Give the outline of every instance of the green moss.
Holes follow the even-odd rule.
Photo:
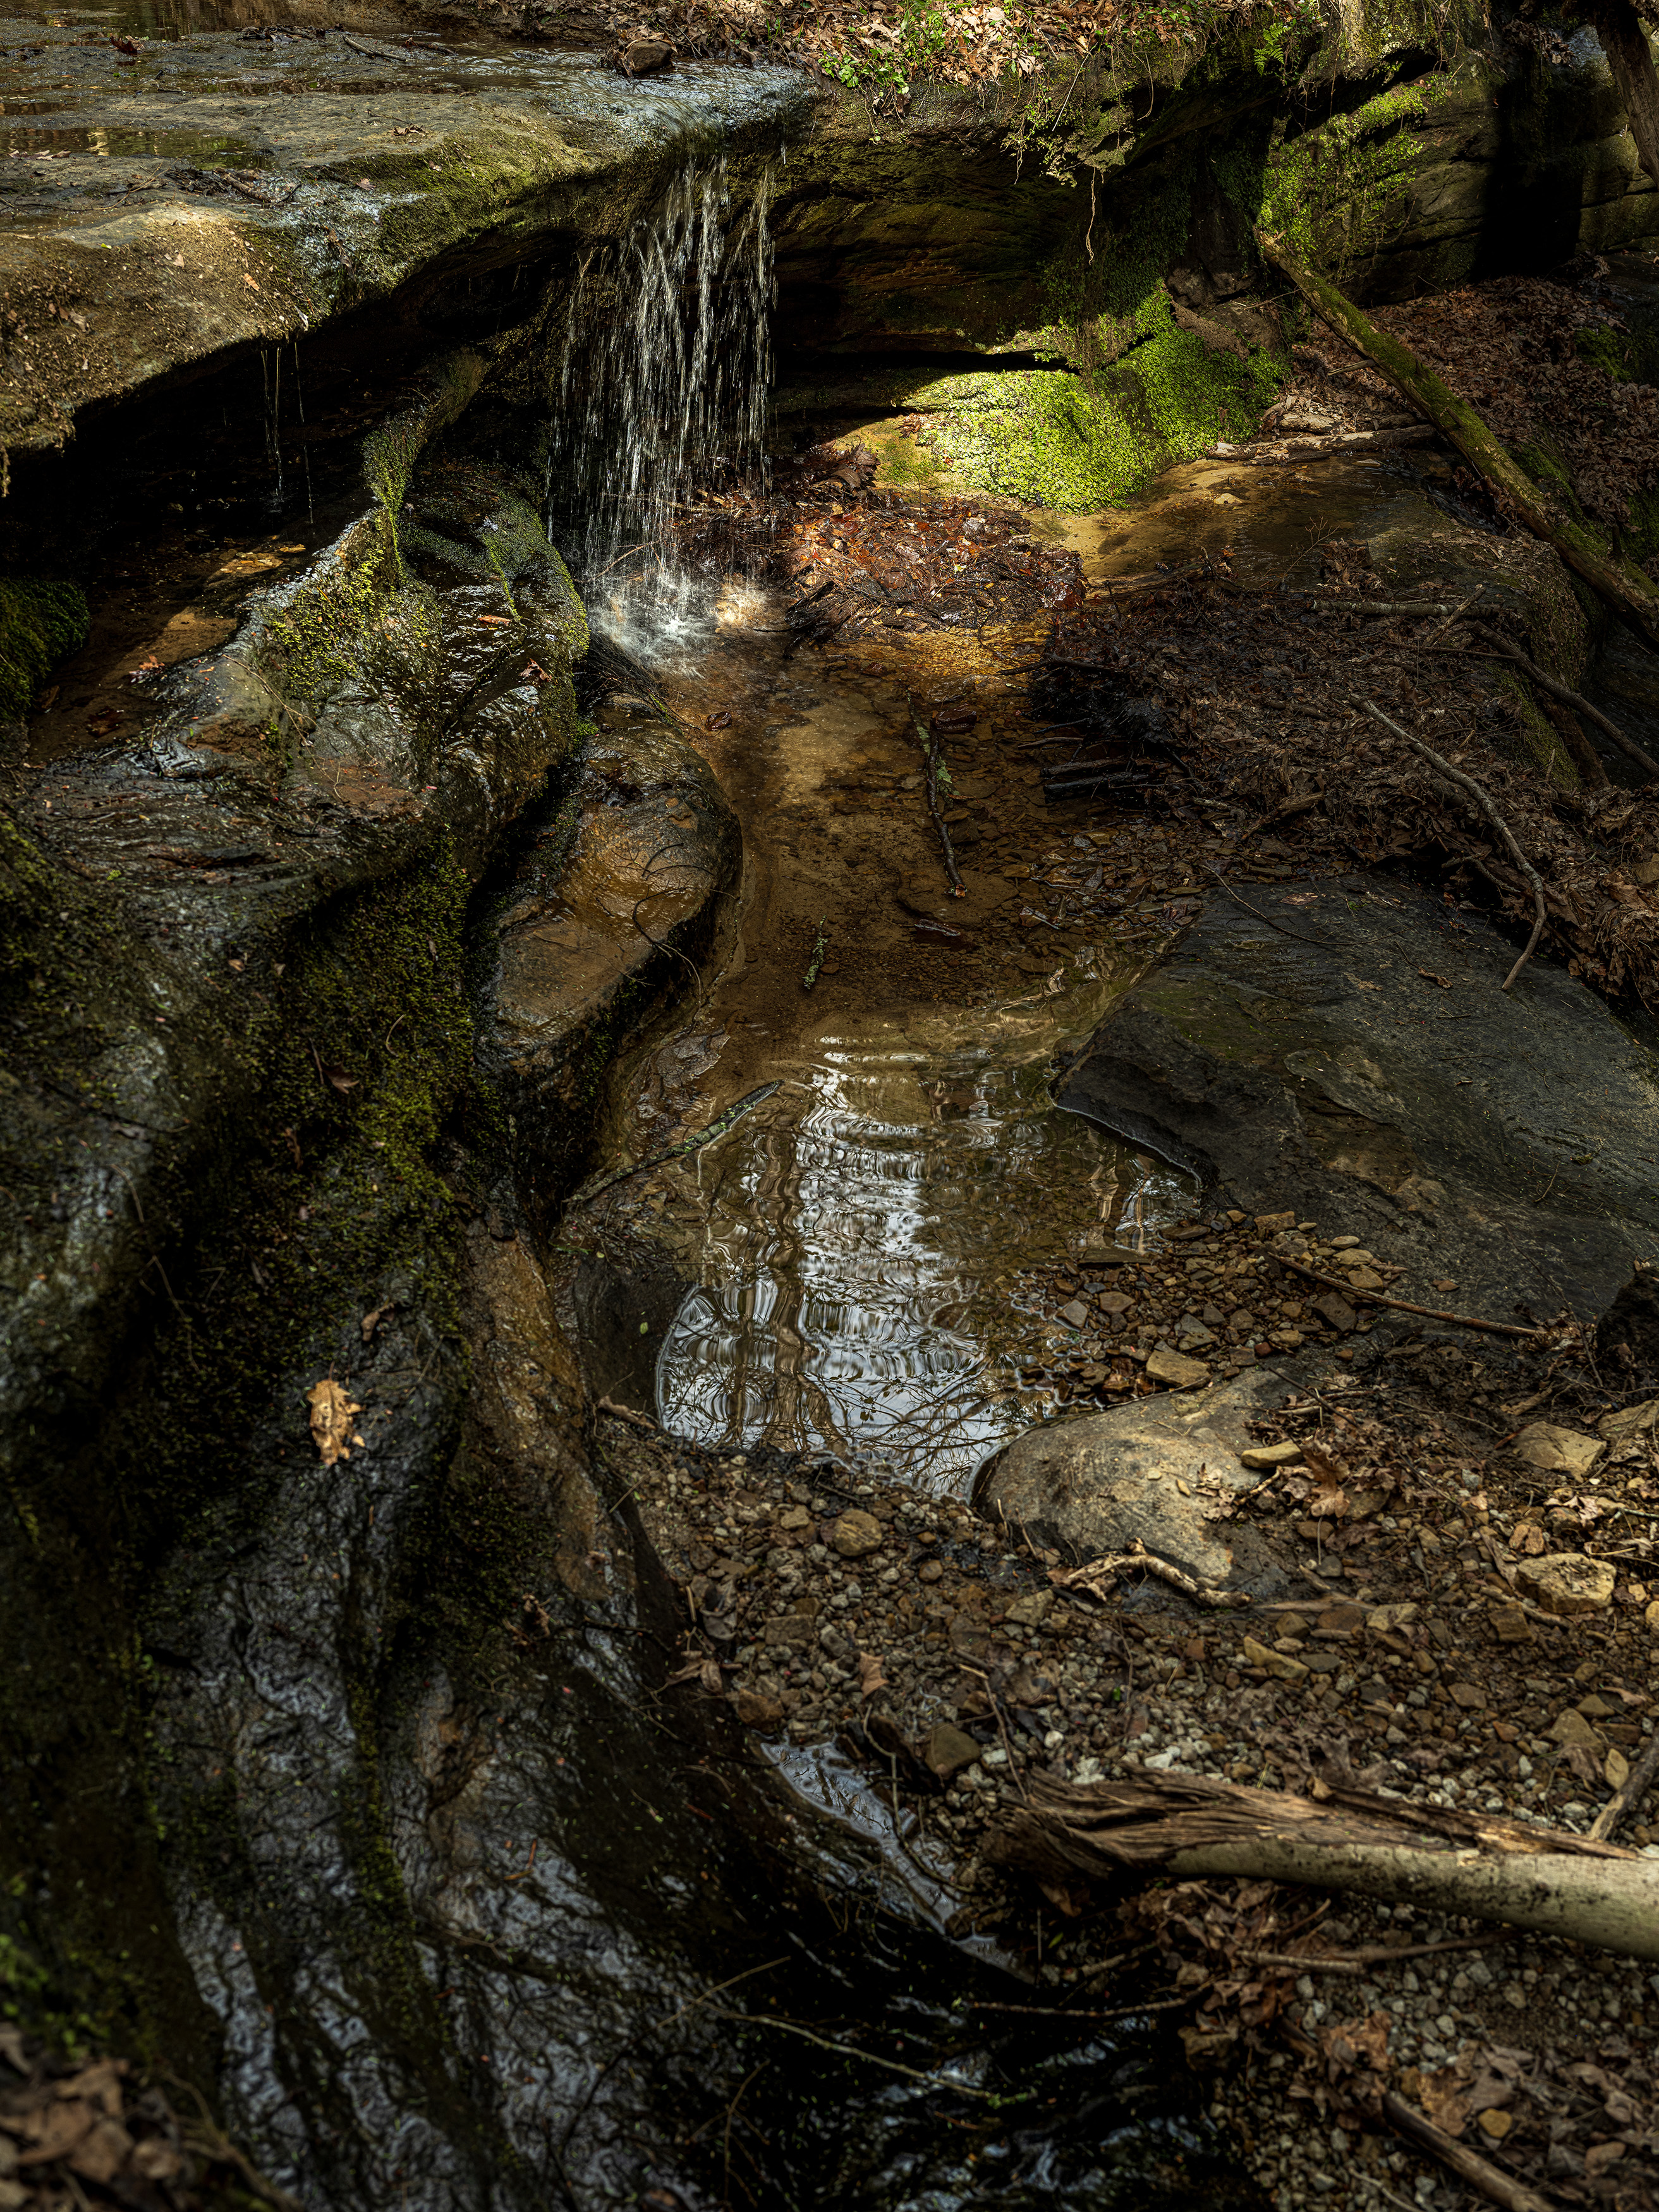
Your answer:
[[[1604,325],[1582,327],[1574,333],[1574,347],[1579,359],[1600,369],[1615,382],[1635,380],[1638,372],[1635,364],[1636,349],[1630,337]]]
[[[1399,234],[1409,208],[1411,186],[1424,147],[1407,127],[1427,116],[1431,103],[1450,97],[1453,88],[1445,78],[1425,78],[1380,93],[1349,113],[1337,114],[1313,129],[1297,132],[1280,123],[1258,176],[1237,157],[1221,169],[1229,194],[1254,223],[1284,240],[1299,260],[1339,283],[1351,283]]]
[[[1202,337],[1177,325],[1169,297],[1160,289],[1135,312],[1131,349],[1091,375],[1062,369],[992,373],[943,380],[917,393],[915,404],[942,413],[941,440],[956,480],[1076,514],[1121,504],[1164,465],[1194,457],[1219,438],[1241,438],[1257,422],[1283,380],[1283,363],[1263,349],[1209,351]],[[1102,318],[1103,342],[1115,346],[1120,334],[1109,318]]]
[[[39,684],[55,664],[85,644],[90,616],[83,593],[73,583],[24,578],[0,579],[0,717],[20,720],[31,709]]]
[[[488,366],[481,356],[469,349],[459,349],[430,364],[422,375],[422,389],[414,402],[368,434],[362,446],[365,479],[387,518],[392,553],[401,573],[401,555],[398,544],[398,518],[416,460],[428,441],[460,415],[479,388]]]

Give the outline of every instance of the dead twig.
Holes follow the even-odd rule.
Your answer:
[[[1357,1291],[1352,1285],[1324,1274],[1282,1253],[1273,1253],[1274,1261],[1326,1288],[1339,1291],[1344,1297],[1419,1316],[1449,1325],[1542,1342],[1548,1340],[1548,1331],[1512,1324],[1506,1324],[1428,1308],[1374,1291]]]
[[[1392,2092],[1382,2094],[1382,2111],[1394,2130],[1416,2148],[1432,2155],[1493,2203],[1505,2208],[1505,2212],[1554,2212],[1549,2200],[1515,2179],[1445,2132]]]
[[[1597,1816],[1589,1832],[1593,1838],[1604,1841],[1611,1837],[1626,1813],[1632,1809],[1639,1802],[1659,1772],[1659,1733],[1656,1733],[1641,1758],[1612,1798]]]
[[[1470,793],[1491,825],[1496,830],[1531,887],[1534,903],[1534,927],[1526,946],[1501,987],[1507,994],[1531,957],[1547,924],[1547,912],[1544,884],[1488,793],[1475,781],[1388,717],[1369,700],[1362,702],[1371,717],[1401,738],[1412,750],[1444,777]]]
[[[1126,1553],[1103,1557],[1073,1569],[1050,1569],[1049,1582],[1061,1589],[1081,1588],[1097,1596],[1103,1595],[1093,1585],[1126,1569],[1139,1569],[1173,1588],[1200,1606],[1210,1609],[1232,1609],[1249,1606],[1253,1601],[1246,1592],[1220,1590],[1203,1583],[1168,1562],[1149,1553],[1138,1540]]]

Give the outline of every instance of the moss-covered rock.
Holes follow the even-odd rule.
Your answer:
[[[0,578],[0,720],[17,720],[27,714],[40,683],[56,663],[79,648],[86,641],[90,617],[83,592],[73,583],[25,578]]]

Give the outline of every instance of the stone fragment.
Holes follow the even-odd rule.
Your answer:
[[[763,1626],[763,1640],[768,1646],[803,1646],[811,1644],[816,1639],[816,1620],[807,1614],[793,1613],[768,1618]]]
[[[1659,1423],[1659,1398],[1613,1411],[1601,1417],[1596,1425],[1600,1433],[1609,1443],[1616,1443],[1653,1431]]]
[[[943,1579],[945,1570],[942,1563],[936,1559],[929,1559],[923,1562],[918,1570],[918,1579],[924,1584],[936,1583]]]
[[[1262,1668],[1277,1678],[1291,1682],[1304,1680],[1309,1674],[1308,1668],[1291,1655],[1279,1652],[1260,1644],[1255,1638],[1247,1634],[1242,1641],[1242,1654],[1246,1664]]]
[[[789,1531],[805,1530],[812,1525],[812,1516],[806,1508],[797,1504],[788,1508],[780,1516],[778,1525],[781,1529]]]
[[[1080,1329],[1085,1325],[1089,1318],[1088,1309],[1080,1299],[1073,1298],[1060,1309],[1059,1317],[1073,1328]]]
[[[981,1747],[961,1729],[950,1723],[936,1723],[929,1734],[924,1756],[927,1765],[939,1778],[946,1781],[979,1759]]]
[[[1616,1705],[1595,1693],[1592,1692],[1578,1701],[1577,1710],[1593,1721],[1605,1720],[1614,1717],[1620,1709]]]
[[[1362,1265],[1352,1269],[1348,1279],[1352,1288],[1357,1291],[1364,1292],[1380,1291],[1385,1287],[1383,1279],[1373,1268]]]
[[[769,1733],[781,1726],[785,1717],[785,1711],[781,1700],[775,1696],[745,1686],[737,1690],[732,1698],[733,1711],[741,1725],[763,1733]]]
[[[1484,1709],[1487,1703],[1486,1694],[1478,1686],[1466,1682],[1459,1682],[1449,1685],[1448,1693],[1452,1701],[1464,1710],[1472,1711]]]
[[[1269,1233],[1294,1228],[1297,1218],[1294,1209],[1286,1212],[1255,1217],[1254,1224],[1258,1232]]]
[[[1130,1401],[1108,1411],[1037,1425],[992,1455],[980,1473],[974,1497],[979,1512],[1076,1562],[1124,1552],[1135,1542],[1206,1583],[1224,1583],[1232,1571],[1235,1525],[1210,1519],[1215,1492],[1249,1490],[1261,1478],[1239,1465],[1239,1454],[1253,1443],[1249,1425],[1272,1416],[1291,1394],[1293,1384],[1268,1368],[1251,1366],[1243,1375],[1200,1392],[1170,1392]]]
[[[1330,1291],[1310,1303],[1310,1310],[1340,1334],[1351,1333],[1357,1324],[1358,1316],[1352,1305],[1337,1291]]]
[[[1568,1708],[1560,1714],[1547,1732],[1551,1740],[1565,1747],[1578,1746],[1600,1750],[1603,1745],[1603,1740],[1589,1721],[1575,1708]]]
[[[842,1513],[831,1526],[830,1540],[835,1550],[843,1558],[854,1559],[865,1556],[880,1547],[884,1539],[884,1532],[881,1523],[872,1516],[861,1509],[853,1508]]]
[[[1495,1604],[1489,1616],[1493,1632],[1500,1641],[1507,1643],[1523,1643],[1534,1640],[1534,1632],[1524,1610],[1517,1602]]]
[[[1616,1572],[1612,1564],[1576,1553],[1555,1553],[1519,1561],[1515,1577],[1519,1589],[1542,1609],[1556,1615],[1582,1614],[1606,1610],[1612,1603]]]
[[[1183,1326],[1181,1334],[1181,1341],[1183,1347],[1204,1349],[1215,1344],[1216,1339],[1212,1330],[1200,1322]]]
[[[1603,1766],[1604,1778],[1608,1785],[1616,1790],[1623,1786],[1630,1773],[1630,1764],[1621,1751],[1613,1747],[1608,1750]]]
[[[1108,1291],[1097,1294],[1095,1303],[1099,1311],[1109,1316],[1120,1316],[1128,1313],[1133,1309],[1133,1300],[1122,1293]]]
[[[1252,1445],[1244,1449],[1239,1455],[1243,1466],[1254,1471],[1266,1471],[1300,1461],[1303,1456],[1303,1446],[1291,1440],[1267,1444]]]
[[[1529,1465],[1543,1472],[1561,1473],[1577,1479],[1587,1474],[1606,1451],[1606,1443],[1555,1424],[1540,1422],[1528,1424],[1515,1437],[1513,1446],[1516,1455]]]
[[[1054,1603],[1053,1594],[1048,1591],[1035,1591],[1018,1598],[1006,1609],[1006,1620],[1024,1626],[1036,1626],[1047,1619]]]
[[[1413,1601],[1369,1607],[1365,1611],[1365,1622],[1369,1627],[1383,1632],[1396,1632],[1416,1624],[1420,1618],[1421,1607]]]
[[[1644,1617],[1646,1627],[1655,1638],[1659,1638],[1659,1599],[1648,1603]]]
[[[1338,1603],[1321,1613],[1316,1623],[1317,1627],[1328,1634],[1337,1634],[1346,1637],[1356,1633],[1365,1623],[1365,1610],[1354,1603]]]
[[[1148,1358],[1145,1370],[1149,1377],[1176,1388],[1195,1388],[1209,1381],[1210,1370],[1206,1363],[1187,1358],[1182,1353],[1160,1346]]]
[[[1510,2131],[1513,2123],[1511,2116],[1498,2107],[1488,2107],[1477,2116],[1478,2124],[1487,2136],[1494,2142],[1500,2141]]]
[[[625,73],[635,77],[660,71],[672,66],[674,59],[674,49],[663,41],[647,38],[631,40],[622,52],[621,64]]]

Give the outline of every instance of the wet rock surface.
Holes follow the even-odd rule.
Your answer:
[[[1414,1273],[1424,1287],[1402,1292],[1432,1306],[1431,1278],[1455,1278],[1462,1310],[1509,1321],[1518,1305],[1549,1311],[1565,1297],[1581,1315],[1601,1311],[1627,1279],[1630,1252],[1650,1249],[1659,1224],[1651,1158],[1658,1105],[1648,1051],[1582,984],[1559,967],[1533,965],[1510,994],[1499,989],[1515,954],[1486,923],[1401,884],[1358,876],[1311,883],[1291,897],[1254,886],[1248,904],[1213,890],[1176,951],[1122,1000],[1059,1090],[1060,1102],[1195,1170],[1252,1215],[1279,1206],[1382,1242],[1387,1259]]]

